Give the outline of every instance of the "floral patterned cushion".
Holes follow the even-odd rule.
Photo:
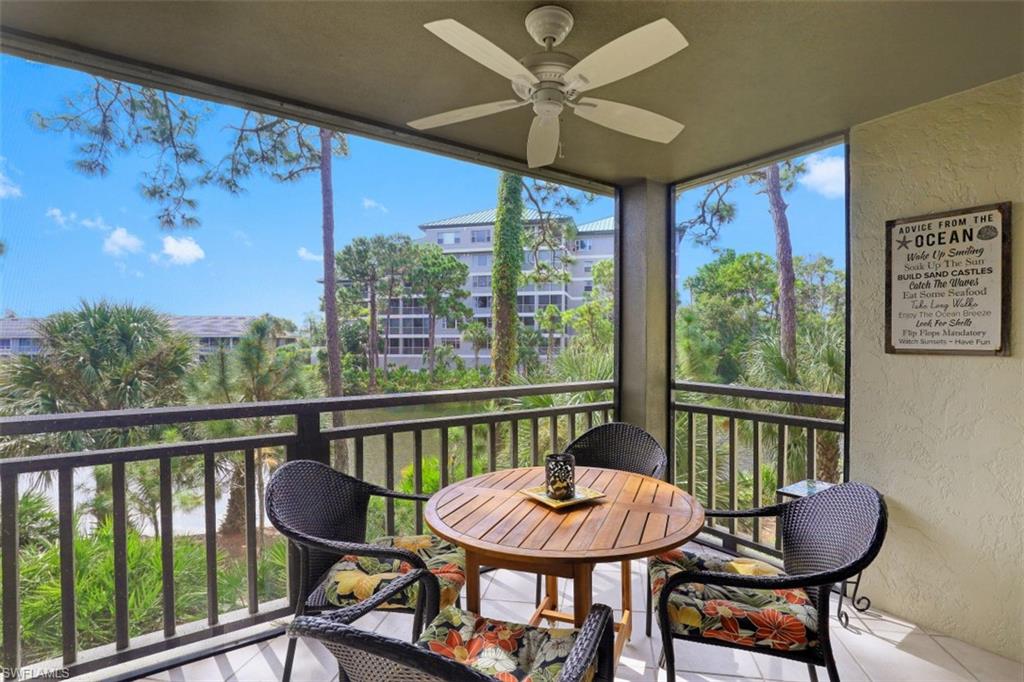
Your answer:
[[[327,602],[336,606],[343,607],[368,598],[404,573],[413,568],[408,562],[394,560],[383,560],[362,556],[346,555],[331,567],[322,583]],[[453,604],[458,597],[465,580],[465,567],[464,551],[432,535],[411,536],[386,536],[373,540],[369,544],[403,549],[417,554],[423,559],[427,567],[438,578],[441,590],[440,605],[444,607]],[[419,586],[417,582],[385,603],[381,608],[416,608]]]
[[[817,646],[817,612],[803,589],[753,589],[690,583],[685,583],[675,588],[669,599],[668,614],[673,632],[684,636],[709,638],[740,645],[795,651]],[[739,573],[749,575],[777,575],[782,572],[769,564],[752,559],[723,557],[687,552],[677,549],[651,559],[649,565],[653,598],[656,604],[663,585],[670,576],[680,571],[707,571]]]
[[[556,682],[576,640],[577,631],[569,628],[544,628],[489,619],[454,607],[443,608],[418,641],[418,645],[435,653],[458,661],[501,682]],[[596,669],[590,669],[584,679],[591,680]]]

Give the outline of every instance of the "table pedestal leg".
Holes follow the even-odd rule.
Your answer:
[[[480,561],[471,551],[465,551],[465,571],[467,598],[467,602],[466,606],[467,610],[475,614],[480,615]]]
[[[574,565],[573,576],[574,589],[573,602],[574,626],[581,627],[589,612],[592,604],[592,578],[593,564],[578,563]]]

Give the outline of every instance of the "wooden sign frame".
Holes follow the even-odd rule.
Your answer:
[[[1012,251],[1012,225],[1011,202],[997,203],[886,221],[885,240],[885,353],[890,354],[966,355],[981,356],[1010,356],[1011,301],[1012,275],[1011,271]],[[945,349],[928,348],[924,349],[894,347],[892,337],[892,288],[892,230],[899,225],[939,219],[986,211],[997,212],[1001,215],[1001,239],[992,243],[1001,247],[1000,261],[1001,265],[1000,303],[1000,348],[993,350]]]

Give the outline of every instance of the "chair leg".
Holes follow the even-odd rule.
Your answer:
[[[818,679],[816,669],[816,665],[812,663],[807,664],[809,672],[810,682],[818,682]]]
[[[415,643],[419,638],[422,633],[423,627],[423,612],[422,608],[417,608],[414,614],[411,643]]]
[[[839,674],[830,642],[825,645],[825,664],[830,682],[840,682],[840,678]]]
[[[288,643],[286,657],[281,682],[288,682],[290,681],[293,664],[297,642],[297,638],[291,636]]]
[[[535,606],[538,607],[540,606],[542,597],[542,584],[543,580],[541,574],[537,574],[536,577],[535,602]]]
[[[667,622],[667,614],[662,614],[660,610],[658,616],[663,648],[662,655],[667,673],[666,680],[669,682],[674,682],[675,678],[675,668],[673,639],[670,626]]]
[[[650,638],[652,630],[652,605],[651,582],[649,569],[648,569],[646,582],[647,586],[646,593],[646,636]]]

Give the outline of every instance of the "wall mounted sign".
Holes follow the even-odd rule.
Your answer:
[[[994,204],[886,222],[886,352],[985,355],[1009,355],[1011,231],[1011,203]]]

